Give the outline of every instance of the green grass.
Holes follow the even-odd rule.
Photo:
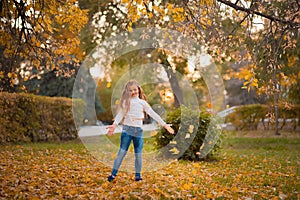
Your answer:
[[[88,148],[89,149],[95,149],[99,150],[102,149],[103,151],[107,150],[107,145],[108,145],[115,148],[119,148],[120,144],[120,141],[121,133],[117,133],[111,136],[104,135],[96,136],[92,136],[88,137],[80,138],[83,144],[85,144]],[[155,139],[155,138],[149,136],[151,132],[145,131],[144,134],[145,135],[144,139],[144,143],[143,152],[146,153],[155,151],[155,148],[153,144]],[[129,152],[133,152],[133,144],[132,142],[129,148]]]
[[[280,151],[289,150],[300,150],[299,147],[300,138],[289,139],[285,138],[225,138],[223,142],[225,150],[226,149],[243,149],[264,150],[276,150]]]

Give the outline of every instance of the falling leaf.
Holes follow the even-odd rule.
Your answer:
[[[170,144],[176,144],[178,143],[174,140],[172,140],[171,139]]]
[[[111,82],[107,82],[106,87],[109,88],[111,87]]]
[[[175,147],[174,147],[168,151],[172,152],[172,154],[179,154],[179,152],[177,148]]]
[[[213,108],[212,107],[211,103],[207,103],[207,108],[209,109]]]
[[[189,133],[193,133],[194,127],[194,125],[190,125],[189,128]]]

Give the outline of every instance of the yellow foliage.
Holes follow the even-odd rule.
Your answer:
[[[18,54],[26,59],[31,60],[34,65],[39,66],[41,57],[45,58],[46,65],[50,65],[56,57],[60,57],[69,58],[64,61],[68,63],[71,59],[70,55],[74,55],[75,59],[82,60],[84,54],[79,49],[79,35],[81,30],[88,20],[87,15],[87,10],[81,10],[76,3],[76,0],[61,1],[51,0],[46,0],[42,6],[38,3],[30,3],[25,6],[24,10],[33,10],[42,14],[40,15],[28,15],[28,22],[32,21],[37,22],[31,26],[32,30],[35,34],[30,35],[27,39],[27,43],[24,43],[24,48],[19,48],[15,38],[15,36],[8,32],[1,32],[0,37],[0,44],[6,46],[5,53],[5,57],[10,57],[17,52]],[[10,11],[10,12],[16,15],[14,4],[11,0],[8,6]],[[34,58],[33,55],[38,55],[38,58]],[[29,19],[35,17],[35,20]],[[24,49],[20,52],[18,49]],[[44,49],[47,48],[47,51]]]
[[[288,55],[287,54],[288,64],[287,62],[289,68],[290,67],[295,67],[296,62],[299,60],[299,57],[295,55],[292,56]]]
[[[153,13],[152,12],[148,14],[148,17],[151,19],[153,17]]]
[[[200,0],[199,2],[201,6],[208,5],[210,6],[213,5],[213,0]]]

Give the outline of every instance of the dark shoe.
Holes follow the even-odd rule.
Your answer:
[[[135,181],[141,181],[144,180],[140,177],[135,177]]]
[[[108,177],[108,181],[111,182],[115,179],[115,176],[111,175]]]

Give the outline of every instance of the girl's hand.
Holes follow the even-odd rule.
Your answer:
[[[105,129],[108,129],[107,135],[111,136],[112,135],[114,134],[114,129],[115,131],[116,126],[117,125],[113,124],[109,126]]]
[[[175,134],[173,133],[175,132],[173,128],[169,127],[172,125],[170,124],[166,124],[165,126],[164,124],[164,128],[171,134]]]

